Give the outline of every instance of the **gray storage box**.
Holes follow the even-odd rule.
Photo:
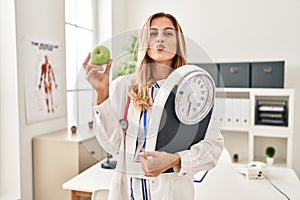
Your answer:
[[[193,63],[191,64],[196,65],[202,68],[208,72],[212,77],[215,83],[215,86],[218,87],[219,87],[219,70],[217,64],[211,63]]]
[[[242,62],[244,63],[220,63],[219,66],[220,74],[219,81],[219,85],[223,87],[236,87],[249,88],[250,86],[250,63],[246,62]]]
[[[251,70],[251,87],[254,88],[283,88],[284,86],[284,61],[275,61],[273,62],[256,62],[252,63]]]

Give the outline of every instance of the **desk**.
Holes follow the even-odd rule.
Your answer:
[[[108,190],[110,187],[111,182],[114,172],[114,170],[106,169],[101,168],[101,163],[99,162],[68,181],[63,184],[63,189],[70,190],[71,192],[71,199],[74,200],[79,200],[80,197],[91,197],[92,193],[96,191],[96,190],[103,189]]]
[[[241,199],[246,200],[263,200],[267,199],[278,200],[284,200],[286,199],[280,192],[275,189],[267,179],[256,179],[248,180],[244,175],[237,173],[232,165],[225,164],[221,164],[216,167],[209,172],[205,179],[205,181],[199,184],[195,185],[195,199],[201,199],[218,200],[222,199],[239,200]],[[274,167],[270,167],[264,174],[270,179],[272,183],[278,187],[283,192],[288,195],[291,200],[300,199],[300,182],[297,176],[293,170],[289,168]]]
[[[199,183],[194,183],[195,193],[195,199],[201,199],[218,200],[222,199],[239,200],[241,199],[246,200],[259,200],[263,199],[282,200],[286,198],[280,193],[265,179],[253,180],[249,180],[244,176],[236,172],[232,163],[228,162],[229,156],[227,156],[223,152],[217,166],[213,169],[209,171],[203,182]],[[80,196],[86,196],[90,197],[93,192],[99,189],[109,189],[114,170],[102,169],[100,163],[98,163],[63,184],[63,189],[71,190],[72,196],[72,200],[78,200]],[[290,197],[291,200],[300,199],[300,182],[297,176],[293,170],[288,168],[270,167],[268,171],[265,173],[272,182]]]

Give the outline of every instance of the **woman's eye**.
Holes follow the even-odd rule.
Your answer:
[[[168,31],[164,33],[165,36],[170,37],[174,36],[174,33],[172,31]]]
[[[153,37],[157,36],[157,32],[150,32],[150,37]]]

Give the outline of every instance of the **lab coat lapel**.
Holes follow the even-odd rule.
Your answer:
[[[126,141],[127,146],[126,147],[128,152],[133,153],[135,152],[135,145],[131,145],[136,143],[138,133],[139,129],[139,123],[140,111],[134,108],[133,102],[132,104],[131,102],[128,111],[128,127]]]

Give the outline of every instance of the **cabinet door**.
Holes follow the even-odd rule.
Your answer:
[[[98,162],[106,157],[106,153],[100,145],[97,140],[96,137],[92,137],[94,138],[91,138],[81,142],[79,148],[79,158],[80,156],[79,163],[79,170],[80,172],[84,170]]]
[[[72,142],[67,142],[51,140],[41,139],[34,139],[33,142],[34,166],[34,199],[37,200],[70,199],[69,191],[63,189],[62,184],[71,178],[78,174],[78,143]]]

